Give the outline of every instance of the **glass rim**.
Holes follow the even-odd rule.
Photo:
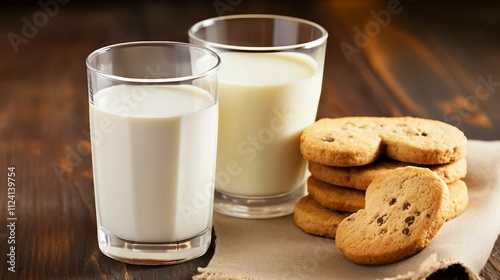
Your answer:
[[[233,15],[215,17],[203,20],[196,23],[189,28],[188,33],[189,37],[204,43],[208,46],[221,49],[241,51],[281,51],[297,49],[312,48],[319,46],[327,41],[328,33],[325,28],[315,22],[295,17],[270,14],[239,14]],[[196,32],[205,27],[209,26],[218,21],[222,21],[230,19],[246,19],[279,19],[306,24],[315,28],[321,32],[321,36],[318,38],[307,42],[282,46],[270,46],[266,47],[242,46],[219,43],[217,43],[205,40],[195,35]]]
[[[86,66],[88,70],[102,77],[126,83],[134,84],[161,83],[175,83],[195,80],[212,75],[213,73],[217,71],[221,64],[221,58],[213,51],[208,48],[188,43],[172,41],[132,41],[130,42],[125,42],[108,45],[95,50],[88,55],[86,59]],[[197,49],[207,54],[212,56],[216,59],[216,63],[207,70],[197,74],[168,78],[133,78],[112,74],[106,73],[97,69],[92,65],[92,61],[99,55],[106,53],[115,49],[130,47],[136,47],[139,46],[155,46],[159,47],[164,46],[181,46],[186,48]]]

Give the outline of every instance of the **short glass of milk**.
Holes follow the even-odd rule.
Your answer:
[[[244,14],[212,18],[194,24],[188,32],[191,43],[213,49],[221,58],[222,62],[218,78],[220,107],[215,202],[214,209],[220,213],[241,218],[268,218],[282,216],[292,213],[295,204],[306,192],[307,163],[301,155],[299,145],[300,135],[304,128],[315,121],[321,92],[326,43],[328,35],[327,31],[318,24],[302,19],[284,16],[255,14]]]
[[[221,61],[216,53],[204,47],[179,42],[146,41],[124,43],[103,47],[91,53],[86,60],[88,78],[91,143],[99,247],[104,254],[119,261],[136,264],[170,264],[184,262],[205,254],[211,242],[218,120],[217,75]]]

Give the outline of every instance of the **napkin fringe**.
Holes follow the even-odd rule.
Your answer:
[[[438,260],[437,255],[434,253],[425,259],[419,267],[418,272],[409,272],[404,275],[399,275],[395,277],[385,278],[382,280],[437,280],[445,278],[446,279],[466,279],[467,276],[469,280],[481,280],[481,277],[471,269],[465,265],[459,262],[455,262],[452,258],[445,258]],[[231,275],[224,273],[206,271],[204,272],[200,269],[201,274],[197,275],[192,278],[194,280],[255,280],[257,279],[236,275]],[[453,273],[449,272],[453,269]]]
[[[202,274],[196,275],[191,279],[194,280],[255,280],[255,279],[247,277],[242,276],[228,275],[230,274],[220,273],[210,272],[206,271],[208,272],[203,272]]]

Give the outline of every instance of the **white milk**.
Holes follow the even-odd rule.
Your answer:
[[[98,217],[103,228],[113,235],[126,240],[148,242],[168,242],[188,239],[201,233],[211,225],[211,220],[215,163],[217,124],[217,107],[212,96],[208,92],[193,86],[138,86],[118,85],[101,90],[94,95],[94,104],[90,106],[90,121],[92,132],[92,152],[95,188]]]
[[[243,53],[228,52],[219,54],[223,62],[219,74],[219,91],[220,109],[216,188],[226,194],[250,196],[269,196],[286,193],[297,189],[304,181],[306,163],[301,156],[299,146],[299,137],[304,128],[315,121],[321,91],[322,71],[318,71],[316,63],[309,56],[297,53]]]

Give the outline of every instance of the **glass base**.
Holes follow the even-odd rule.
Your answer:
[[[102,253],[109,257],[122,262],[131,264],[148,265],[155,265],[176,264],[188,261],[204,255],[207,251],[210,245],[211,239],[211,229],[208,229],[197,236],[190,239],[177,242],[161,243],[144,243],[125,240],[121,239],[110,234],[102,228],[98,228],[98,235],[99,247]]]
[[[216,190],[214,200],[214,211],[225,215],[242,218],[255,219],[261,219],[285,216],[294,212],[295,205],[306,193],[306,184],[304,184],[296,190],[279,196],[257,197],[247,197],[230,195]]]

